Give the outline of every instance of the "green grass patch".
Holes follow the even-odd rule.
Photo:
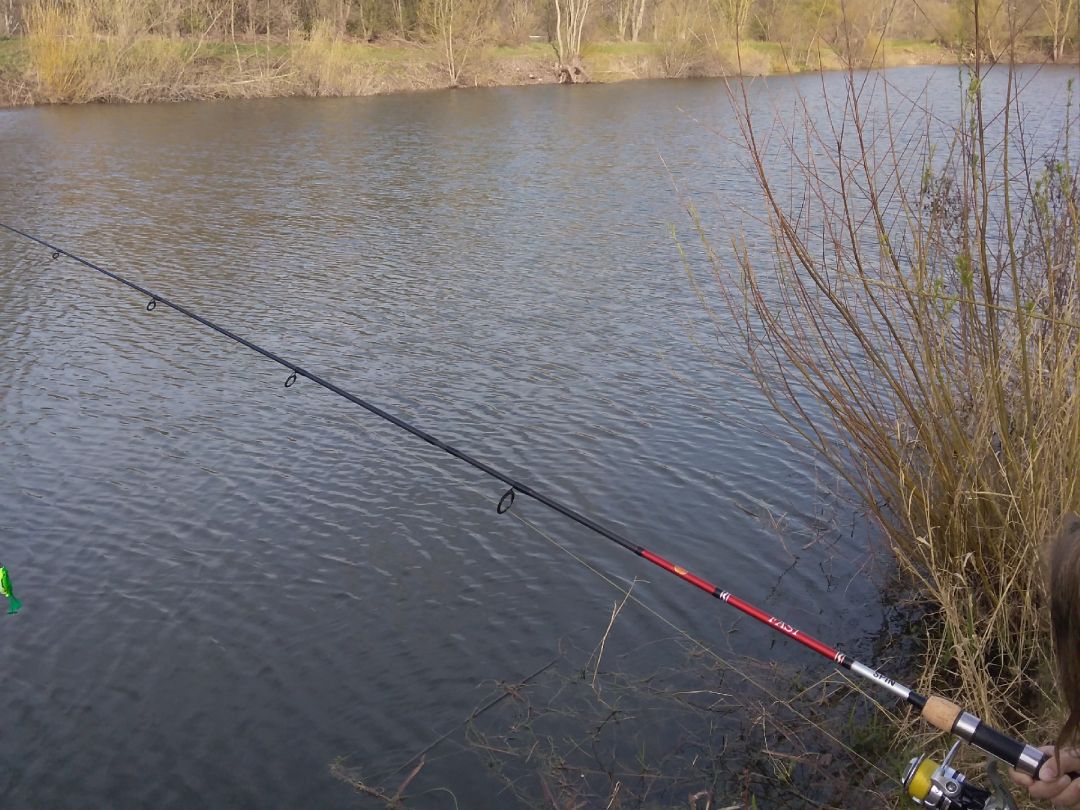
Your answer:
[[[599,57],[633,57],[650,56],[657,53],[659,47],[656,43],[636,42],[614,42],[604,42],[590,43],[583,48],[583,57],[589,59],[595,59]]]
[[[495,59],[542,58],[548,60],[554,60],[554,51],[550,43],[544,42],[531,42],[524,44],[509,46],[504,45],[488,47],[484,52],[487,57]]]
[[[27,66],[27,51],[24,40],[20,38],[6,38],[0,38],[0,73],[15,73],[20,74],[24,72]]]
[[[344,57],[355,63],[410,63],[425,62],[430,60],[430,49],[425,47],[393,45],[377,45],[360,42],[345,42],[340,45]]]
[[[287,55],[288,51],[288,45],[271,43],[268,50],[266,43],[231,42],[223,41],[221,42],[203,42],[200,47],[193,44],[192,50],[198,47],[199,56],[224,60],[231,59],[235,60],[238,56],[242,60],[252,58],[275,58]]]
[[[939,64],[953,62],[957,59],[955,52],[937,43],[923,40],[901,39],[885,40],[882,50],[886,65]]]
[[[429,49],[422,46],[380,45],[363,42],[337,41],[332,43],[318,43],[316,47],[328,50],[333,47],[336,53],[351,63],[420,62],[427,61]],[[216,41],[202,43],[198,50],[200,56],[223,60],[236,60],[239,55],[241,61],[256,58],[287,59],[299,45],[309,44],[307,40],[295,39],[291,42],[272,40],[268,48],[266,42]]]
[[[637,78],[650,78],[658,75],[660,47],[657,43],[609,42],[588,44],[583,50],[583,58],[592,78],[599,81],[620,81]]]

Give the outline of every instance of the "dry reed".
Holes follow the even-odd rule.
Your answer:
[[[922,687],[952,693],[986,719],[1043,741],[1054,735],[1043,725],[1054,700],[1040,556],[1044,540],[1057,529],[1062,513],[1080,505],[1080,250],[1080,196],[1069,141],[1074,111],[1071,102],[1061,108],[1054,141],[1035,143],[1019,71],[1003,64],[989,72],[980,53],[961,69],[960,113],[942,137],[940,117],[899,96],[880,75],[847,72],[846,96],[811,112],[805,99],[797,125],[761,128],[744,89],[733,94],[752,171],[760,189],[772,248],[765,259],[737,237],[727,251],[716,248],[692,205],[690,209],[718,282],[715,294],[691,274],[722,334],[741,352],[773,407],[843,478],[888,539],[899,563],[932,609]],[[780,163],[793,172],[781,180],[773,168]]]

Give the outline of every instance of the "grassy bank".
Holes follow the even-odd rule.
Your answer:
[[[53,20],[28,36],[0,39],[0,105],[103,102],[138,103],[147,102],[293,96],[354,96],[451,87],[439,46],[406,42],[370,43],[337,37],[316,31],[305,37],[266,41],[208,41],[183,37],[102,35],[69,20]],[[676,47],[662,43],[600,42],[586,46],[581,60],[591,80],[599,82],[730,75],[739,71],[734,46],[697,42]],[[459,86],[495,86],[555,83],[554,52],[548,43],[537,42],[509,47],[477,47],[462,69]],[[813,61],[790,62],[790,53],[775,43],[752,41],[743,46],[742,71],[762,75],[841,67],[841,60],[828,49],[814,54]],[[947,50],[932,43],[895,40],[884,47],[880,65],[905,65],[949,62],[953,57]]]

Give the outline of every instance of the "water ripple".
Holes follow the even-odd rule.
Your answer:
[[[2,217],[128,275],[364,396],[751,599],[772,599],[778,612],[828,640],[855,645],[875,625],[873,585],[857,575],[867,556],[862,534],[834,537],[814,497],[826,474],[790,445],[758,392],[730,368],[738,358],[702,354],[696,341],[713,330],[685,278],[669,225],[692,239],[667,171],[711,213],[744,201],[752,185],[722,134],[733,126],[721,83],[692,82],[582,88],[530,88],[364,99],[2,111]],[[0,634],[6,678],[0,709],[10,726],[0,740],[0,789],[10,808],[353,806],[350,791],[328,775],[328,763],[342,754],[373,767],[398,763],[477,706],[477,684],[523,676],[550,658],[564,636],[589,649],[602,634],[615,593],[520,522],[494,513],[503,487],[304,381],[286,390],[281,369],[107,281],[9,236],[0,236],[0,349],[5,379],[0,389],[0,552],[27,607]],[[722,648],[738,620],[601,540],[520,497],[515,510],[615,577],[647,579],[636,593],[673,621]],[[671,632],[639,609],[619,628],[643,672],[661,663],[649,642]],[[472,806],[485,806],[483,779],[463,767],[439,773]],[[762,86],[782,103],[799,84]]]

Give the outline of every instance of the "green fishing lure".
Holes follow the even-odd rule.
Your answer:
[[[9,605],[8,614],[14,614],[21,608],[21,602],[13,595],[10,579],[6,567],[0,566],[0,594],[7,598]]]

